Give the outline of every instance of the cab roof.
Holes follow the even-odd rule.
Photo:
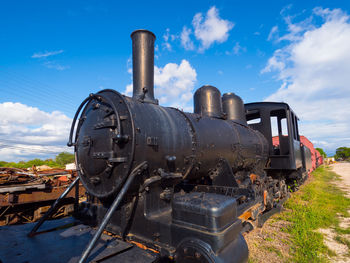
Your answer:
[[[244,104],[246,110],[261,109],[277,110],[280,109],[290,110],[294,115],[295,116],[297,116],[287,103],[283,102],[254,102],[252,103],[248,103]],[[299,119],[298,116],[297,118]]]

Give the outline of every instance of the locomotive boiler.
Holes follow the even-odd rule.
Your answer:
[[[143,254],[138,257],[139,262],[243,262],[248,259],[248,249],[241,232],[262,224],[271,211],[277,208],[287,196],[287,187],[283,178],[271,177],[265,170],[269,162],[269,144],[264,135],[247,124],[245,108],[242,99],[233,93],[227,93],[222,96],[217,88],[207,85],[200,88],[194,93],[194,113],[188,113],[176,108],[160,106],[154,95],[154,49],[155,35],[148,30],[138,30],[131,33],[133,52],[133,97],[125,96],[114,90],[103,90],[95,94],[90,94],[80,106],[74,118],[68,145],[74,147],[79,178],[87,190],[88,199],[79,210],[78,218],[87,224],[98,226],[96,233],[79,260],[84,263],[104,230],[127,242],[138,245],[147,251],[147,255]],[[35,232],[42,222],[41,221],[31,233]]]

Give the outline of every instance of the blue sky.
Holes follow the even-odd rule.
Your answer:
[[[177,106],[186,110],[191,110],[193,92],[203,84],[215,85],[222,93],[234,92],[242,97],[245,102],[271,100],[288,102],[303,122],[300,130],[318,146],[325,148],[328,153],[333,153],[338,146],[350,146],[349,117],[342,117],[349,110],[348,95],[348,79],[342,79],[350,70],[346,60],[350,43],[349,27],[350,1],[251,1],[177,1],[171,2],[153,1],[0,1],[0,160],[18,160],[36,157],[50,157],[62,150],[67,139],[69,123],[78,105],[89,93],[109,88],[124,92],[131,83],[130,67],[131,49],[130,33],[135,29],[144,28],[156,33],[156,94],[164,105]],[[325,53],[330,55],[323,60],[317,61]],[[317,83],[321,78],[328,86]],[[337,65],[342,65],[342,70],[338,70]],[[185,32],[190,32],[185,39]]]

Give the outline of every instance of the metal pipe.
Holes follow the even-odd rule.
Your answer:
[[[133,71],[133,98],[143,102],[158,104],[158,101],[154,97],[154,43],[156,38],[154,34],[147,30],[136,30],[131,34],[132,42]]]
[[[82,102],[78,108],[77,112],[75,114],[71,127],[70,133],[69,140],[67,144],[68,147],[75,146],[76,142],[72,143],[73,138],[74,130],[76,126],[76,121],[78,118],[80,112],[85,104],[90,102],[93,98],[99,101],[104,100],[112,107],[113,111],[116,116],[117,124],[117,133],[116,138],[121,137],[122,137],[121,132],[120,120],[116,106],[110,98],[99,93],[95,94],[91,93],[88,98],[87,98]],[[78,125],[77,129],[78,127],[79,129],[79,123]]]
[[[75,187],[75,193],[74,208],[74,216],[77,216],[79,208],[79,184],[76,184]]]
[[[80,258],[79,263],[84,263],[95,246],[96,243],[99,239],[103,231],[110,219],[114,212],[118,207],[124,196],[127,192],[131,184],[134,179],[141,171],[147,167],[147,163],[143,162],[134,169],[132,173],[131,173],[123,186],[104,217],[101,224],[90,242]]]
[[[70,192],[79,180],[79,178],[80,180],[79,175],[69,186],[54,203],[50,208],[38,222],[33,228],[29,234],[27,235],[30,237],[34,236],[34,235],[39,228],[44,222],[45,220],[49,218],[56,209],[62,199],[64,199],[66,195]]]

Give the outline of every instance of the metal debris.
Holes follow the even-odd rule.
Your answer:
[[[4,225],[31,222],[36,221],[61,194],[76,177],[76,171],[69,171],[62,169],[53,169],[49,167],[45,169],[33,166],[31,169],[27,170],[15,168],[4,167],[0,167],[0,225]],[[66,198],[61,206],[55,214],[54,218],[65,216],[69,214],[73,211],[75,199],[74,190]],[[82,185],[79,185],[79,199],[85,195],[85,190]]]

